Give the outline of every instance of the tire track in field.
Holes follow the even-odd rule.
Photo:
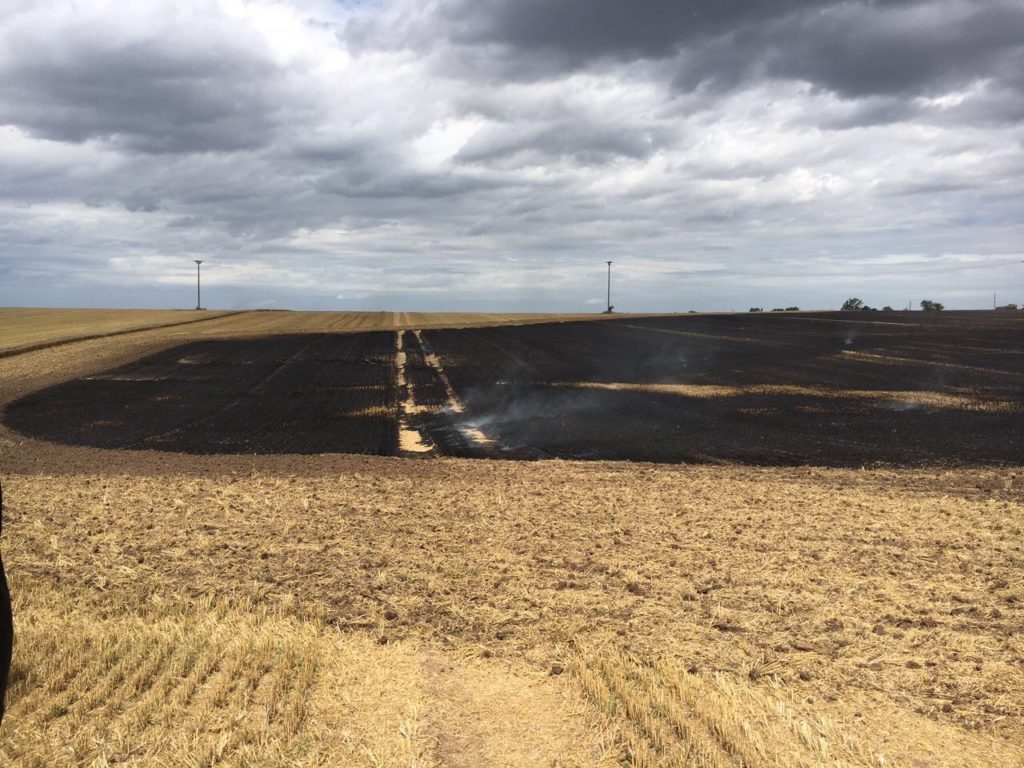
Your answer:
[[[444,386],[448,397],[447,410],[453,414],[462,415],[466,413],[466,409],[452,385],[450,380],[445,372],[439,357],[425,341],[420,330],[415,330],[414,334],[422,349],[425,361],[433,370]],[[486,448],[493,446],[494,441],[488,437],[477,427],[468,422],[453,419],[452,425],[473,447]]]
[[[425,441],[421,432],[410,425],[409,417],[416,412],[414,389],[412,383],[408,378],[406,370],[407,361],[403,343],[404,331],[399,328],[396,332],[396,355],[395,359],[396,375],[396,383],[401,399],[398,417],[399,445],[400,452],[423,453],[433,453],[433,447]]]
[[[704,340],[744,344],[751,344],[761,346],[788,347],[794,346],[789,343],[768,338],[758,338],[743,336],[714,334],[663,328],[625,323],[609,323],[608,327],[617,330],[624,328]]]
[[[842,350],[836,355],[836,359],[859,359],[878,364],[898,366],[905,365],[916,365],[924,367],[941,368],[1013,377],[1018,378],[1022,376],[1021,372],[995,368],[976,366],[965,364],[915,358],[885,353],[871,352],[855,350]]]

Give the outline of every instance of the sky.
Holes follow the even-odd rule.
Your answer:
[[[836,308],[849,296],[901,309],[926,297],[965,310],[1024,300],[1024,0],[311,0],[131,0],[0,0],[0,306],[195,307],[195,259],[203,259],[203,304],[208,307],[433,311],[599,311],[604,308],[608,259],[612,261],[612,303],[621,311],[746,310],[749,306]]]

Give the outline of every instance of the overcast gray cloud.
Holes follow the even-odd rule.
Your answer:
[[[188,306],[193,278],[190,259],[205,258],[209,305],[337,308],[587,310],[603,303],[604,259],[616,260],[616,305],[623,310],[744,309],[751,305],[837,306],[848,294],[895,307],[928,296],[952,306],[983,307],[997,290],[1001,301],[1024,301],[1024,0],[804,1],[469,0],[350,2],[319,0],[93,3],[7,1],[0,10],[0,304]]]
[[[497,59],[511,68],[541,76],[559,70],[578,69],[600,62],[611,63],[641,59],[673,61],[677,69],[673,84],[688,90],[704,85],[723,86],[769,76],[797,78],[849,96],[895,93],[915,95],[968,83],[980,77],[1019,79],[1024,23],[1024,6],[1014,0],[887,0],[832,2],[817,0],[649,0],[640,4],[614,0],[458,0],[444,7],[453,42],[469,45],[489,44],[498,47]]]

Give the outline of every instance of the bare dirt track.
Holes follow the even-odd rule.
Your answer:
[[[486,461],[339,454],[201,454],[57,444],[28,436],[0,425],[0,467],[8,503],[3,542],[19,636],[8,716],[0,733],[0,766],[160,765],[570,768],[998,767],[1024,765],[1024,548],[1024,467],[975,453],[968,468],[935,454],[919,468],[764,467],[585,461]],[[938,418],[948,413],[1011,415],[1019,397],[1017,326],[967,324],[968,334],[915,312],[914,325],[849,345],[837,334],[864,326],[841,315],[807,319],[816,341],[757,331],[749,319],[616,320],[594,337],[575,324],[466,331],[429,329],[402,334],[404,393],[398,375],[398,335],[407,318],[382,318],[352,335],[325,334],[322,327],[248,333],[242,316],[70,344],[0,359],[0,403],[6,405],[49,388],[111,377],[146,364],[185,371],[178,348],[214,350],[245,392],[296,379],[312,385],[328,359],[357,377],[395,378],[396,409],[446,452],[482,450],[458,421],[487,413],[474,385],[486,365],[455,349],[504,351],[493,378],[512,389],[667,396],[691,409],[720,399],[724,414],[747,397],[766,397],[780,417],[805,399],[871,414],[880,402],[907,402]],[[622,366],[614,376],[578,365],[589,344],[615,351]],[[683,370],[677,356],[649,357],[652,338],[691,339]],[[239,350],[264,348],[295,367],[245,365]],[[839,379],[817,382],[851,347],[856,363]],[[495,419],[490,435],[515,434],[515,426]],[[761,347],[784,351],[774,364]]]

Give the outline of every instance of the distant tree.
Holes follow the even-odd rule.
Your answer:
[[[941,303],[925,299],[920,302],[921,309],[925,311],[941,311],[944,309],[944,305]]]
[[[1015,303],[1010,303],[999,307],[998,305],[997,310],[1009,310],[1014,311],[1018,309],[1018,305]]]
[[[776,307],[778,308],[774,308],[770,311],[775,312],[781,312],[786,311],[782,308]]]
[[[762,312],[764,308],[756,307],[750,307],[749,312],[753,313],[758,312]]]
[[[858,311],[864,308],[864,302],[858,298],[850,298],[845,301],[841,307],[842,311]]]
[[[795,311],[799,311],[799,307],[795,306],[785,307],[785,311],[791,312]]]
[[[891,306],[887,305],[883,307],[882,311],[889,312],[895,311],[894,310]]]

